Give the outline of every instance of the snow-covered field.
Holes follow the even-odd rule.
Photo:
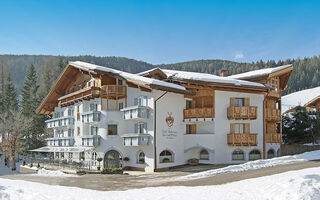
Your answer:
[[[264,159],[254,161],[250,161],[243,164],[229,166],[227,167],[201,172],[178,178],[178,179],[182,180],[186,180],[203,178],[213,176],[220,174],[227,173],[238,172],[250,170],[263,168],[287,164],[312,160],[319,160],[320,158],[320,150],[315,151],[307,152],[304,153],[291,156],[286,156],[262,160]]]
[[[303,170],[295,171],[257,178],[244,180],[227,184],[214,186],[182,187],[183,186],[167,187],[157,187],[138,189],[123,191],[109,191],[105,192],[71,187],[55,186],[25,181],[15,180],[0,179],[0,199],[10,200],[39,199],[57,200],[61,199],[65,200],[74,199],[92,199],[96,200],[101,199],[106,199],[110,200],[114,199],[133,200],[137,199],[142,200],[150,199],[154,200],[167,199],[181,199],[185,200],[192,199],[213,199],[244,200],[257,199],[262,200],[266,199],[270,200],[275,199],[288,199],[292,200],[303,199],[320,199],[320,168],[311,168]]]

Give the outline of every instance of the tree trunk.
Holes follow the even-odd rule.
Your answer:
[[[11,159],[11,168],[13,172],[14,170],[15,172],[16,168],[15,156],[12,156]]]

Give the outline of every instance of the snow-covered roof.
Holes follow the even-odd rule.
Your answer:
[[[265,88],[266,87],[262,84],[254,82],[239,80],[227,77],[222,77],[211,74],[194,72],[180,71],[176,70],[172,70],[162,69],[162,70],[168,77],[168,78],[184,80],[197,81],[213,83],[230,84],[238,86],[248,86],[261,87]]]
[[[314,88],[303,90],[296,92],[290,94],[282,97],[282,104],[281,109],[282,107],[282,113],[286,112],[287,111],[300,105],[300,106],[304,106],[304,105],[320,95],[320,86]]]
[[[287,64],[289,65],[285,65],[273,68],[267,68],[251,71],[234,75],[228,76],[229,78],[240,79],[249,79],[262,77],[267,76],[270,74],[283,70],[287,68],[292,67],[292,64]]]
[[[187,90],[182,86],[178,85],[179,84],[170,83],[156,79],[144,77],[139,75],[125,72],[106,67],[88,63],[80,61],[76,61],[74,62],[70,62],[69,65],[71,65],[80,69],[94,71],[96,72],[99,71],[105,72],[120,76],[121,77],[129,81],[133,81],[135,83],[139,83],[143,85],[152,86],[157,86],[171,88],[176,90],[185,91]]]

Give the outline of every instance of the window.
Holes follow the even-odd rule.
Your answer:
[[[90,106],[90,111],[97,111],[98,109],[98,105],[93,103],[91,103]]]
[[[239,150],[234,150],[232,154],[232,160],[245,160],[244,153],[242,150],[238,149]]]
[[[244,98],[235,98],[235,103],[234,101],[235,106],[244,106]]]
[[[68,129],[68,137],[73,137],[74,135],[74,129]]]
[[[118,80],[118,85],[123,85],[123,81],[119,79]]]
[[[72,160],[73,156],[73,153],[68,153],[68,159],[71,160]]]
[[[192,101],[190,100],[186,100],[186,109],[191,109],[192,107]]]
[[[79,155],[79,160],[85,160],[85,156],[84,152],[80,152]]]
[[[186,134],[196,134],[196,124],[186,124]]]
[[[200,151],[200,157],[199,155],[200,159],[201,160],[209,160],[209,154],[207,150],[203,149]]]
[[[142,151],[138,153],[138,162],[136,163],[141,164],[145,164],[145,156],[144,151],[143,153]]]
[[[267,153],[267,158],[269,159],[275,157],[275,153],[273,149],[269,149]]]
[[[134,105],[143,106],[147,106],[147,96],[141,96],[139,97],[134,99]]]
[[[280,123],[276,123],[276,133],[280,134],[281,132],[281,124]]]
[[[249,160],[256,160],[261,159],[261,154],[259,150],[252,150],[249,154]]]
[[[245,124],[235,124],[235,133],[236,133],[240,134],[245,133]]]
[[[278,101],[276,103],[276,109],[280,110],[281,108],[281,103],[282,102]]]
[[[97,135],[98,133],[98,127],[94,126],[91,126],[90,129],[90,135]]]
[[[142,134],[146,134],[147,132],[147,123],[136,123],[135,126],[135,133]]]
[[[124,107],[124,106],[123,102],[120,102],[119,105],[119,110],[123,109]]]
[[[159,158],[160,163],[169,163],[173,162],[173,156],[171,152],[167,150],[165,150],[161,152],[160,155],[160,160]]]
[[[108,125],[108,135],[117,135],[117,125]]]
[[[97,153],[96,152],[92,152],[91,159],[92,160],[94,161],[97,160]]]
[[[61,159],[64,159],[64,152],[61,152]]]

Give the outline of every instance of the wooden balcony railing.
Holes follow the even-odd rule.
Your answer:
[[[268,143],[281,143],[282,141],[282,134],[278,133],[269,133],[265,134],[265,142]]]
[[[126,96],[126,86],[120,85],[105,85],[100,88],[101,87],[88,87],[66,95],[61,97],[58,99],[61,103],[61,107],[72,105],[76,102],[84,100],[89,100],[95,98],[102,97],[100,98],[116,99],[125,98]]]
[[[276,109],[272,109],[268,108],[265,111],[265,119],[268,121],[280,121],[281,119],[281,110]]]
[[[214,111],[212,107],[208,107],[210,108],[199,108],[185,109],[184,112],[184,119],[197,118],[214,118]]]
[[[252,120],[257,119],[257,107],[255,106],[229,106],[227,110],[227,116],[229,120],[234,119],[238,120],[239,119],[250,119]]]
[[[88,87],[66,95],[61,97],[58,99],[61,103],[61,105],[62,107],[72,105],[76,102],[84,100],[87,100],[99,97],[100,93],[100,88],[98,87]]]
[[[125,98],[126,96],[126,86],[122,85],[105,85],[101,87],[101,94],[102,98],[110,98],[114,99],[121,98]]]
[[[239,134],[235,133],[231,133],[227,135],[227,141],[228,145],[237,146],[257,146],[258,143],[257,138],[257,134],[251,133],[245,133]]]

